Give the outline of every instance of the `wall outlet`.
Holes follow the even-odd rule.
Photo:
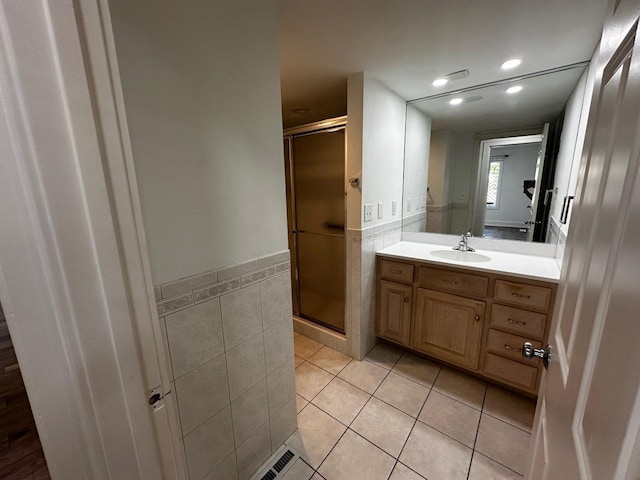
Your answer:
[[[382,219],[383,217],[383,202],[378,202],[377,217],[378,219]]]
[[[407,200],[406,211],[409,212],[411,211],[411,198],[408,198]]]
[[[391,215],[394,216],[396,215],[397,211],[397,200],[393,200],[392,203]]]
[[[372,221],[373,217],[373,204],[365,204],[364,207],[364,222],[368,222]]]

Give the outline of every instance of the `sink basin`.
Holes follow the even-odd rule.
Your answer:
[[[430,254],[436,257],[451,260],[462,262],[487,262],[491,260],[491,258],[487,256],[473,252],[460,251],[454,250],[438,250],[430,252]]]

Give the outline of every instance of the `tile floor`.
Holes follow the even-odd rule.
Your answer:
[[[286,442],[301,454],[302,458],[285,475],[285,480],[422,480],[521,480],[524,471],[535,406],[533,401],[382,343],[378,344],[363,361],[357,361],[301,335],[294,334],[298,423],[299,430]]]

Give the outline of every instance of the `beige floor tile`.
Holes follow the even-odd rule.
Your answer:
[[[326,370],[336,376],[351,360],[350,357],[328,347],[324,346],[309,358],[308,361]]]
[[[524,474],[529,446],[530,434],[518,428],[496,419],[488,415],[482,414],[476,445],[476,451],[509,468],[520,474]]]
[[[481,412],[458,401],[452,399],[433,390],[429,396],[418,418],[422,422],[449,436],[473,449]]]
[[[388,480],[424,480],[424,478],[413,471],[402,463],[398,462],[395,466],[391,476]]]
[[[313,477],[309,480],[327,480],[319,474],[317,473],[315,473]]]
[[[353,360],[342,370],[338,376],[346,381],[371,394],[377,389],[389,372],[385,369],[369,362],[359,361]]]
[[[306,407],[309,402],[298,394],[296,394],[296,403],[297,413],[301,413],[299,412]]]
[[[385,343],[378,343],[368,354],[365,359],[380,366],[389,370],[395,365],[402,355],[403,352],[397,348]]]
[[[401,375],[427,387],[431,387],[439,372],[441,367],[440,365],[436,363],[411,354],[405,353],[396,364],[392,370],[392,372]]]
[[[306,362],[295,370],[296,382],[296,393],[308,400],[311,400],[334,378],[331,374],[308,362]]]
[[[298,416],[298,430],[287,440],[287,444],[296,449],[307,463],[312,467],[317,469],[347,428],[336,420],[312,404],[309,404]]]
[[[313,399],[312,403],[341,422],[348,426],[353,421],[372,395],[361,390],[347,382],[336,377]]]
[[[524,430],[531,432],[535,413],[536,403],[532,400],[495,386],[489,386],[487,390],[485,401],[483,408],[483,412]]]
[[[323,345],[316,341],[302,335],[300,335],[294,338],[294,351],[296,355],[306,360],[307,359],[323,347]]]
[[[387,404],[373,397],[365,406],[351,425],[350,428],[358,433],[392,456],[397,457],[400,453],[413,427],[415,422],[414,418]]]
[[[434,385],[433,389],[479,410],[483,409],[482,408],[487,383],[459,372],[443,368],[438,377]]]
[[[314,473],[314,469],[312,468],[299,457],[294,464],[287,472],[281,480],[308,480],[312,477]]]
[[[335,480],[386,480],[394,466],[395,460],[381,450],[353,432],[348,430],[317,471],[326,479]]]
[[[417,422],[399,459],[403,463],[421,475],[429,479],[440,480],[466,480],[472,456],[472,450],[447,436],[424,424]]]
[[[294,356],[295,362],[295,368],[296,368],[305,362],[305,359],[302,358],[296,355]]]
[[[376,391],[374,396],[390,404],[415,418],[417,417],[429,393],[430,389],[404,377],[391,372]]]
[[[485,480],[489,479],[494,480],[521,480],[524,478],[515,472],[499,464],[475,451],[474,453],[469,476],[469,480]]]

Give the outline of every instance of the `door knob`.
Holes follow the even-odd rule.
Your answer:
[[[549,344],[543,349],[537,349],[533,347],[532,343],[528,342],[524,342],[522,352],[523,357],[529,359],[536,357],[541,358],[543,362],[545,369],[547,369],[551,355],[551,348]]]

